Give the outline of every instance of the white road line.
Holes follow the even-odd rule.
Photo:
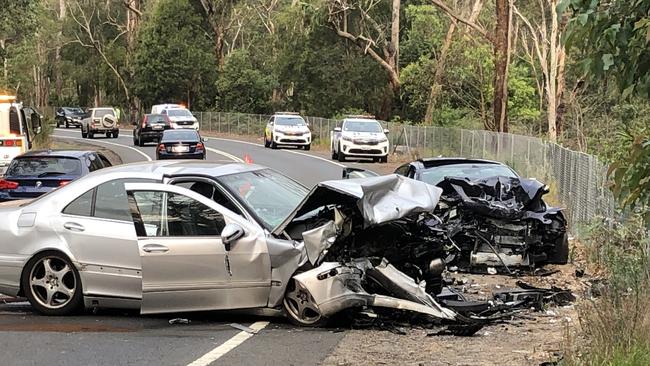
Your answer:
[[[147,159],[147,161],[153,161],[151,160],[153,159],[143,152],[137,149],[130,146],[116,143],[99,140],[90,139],[92,140],[90,140],[82,138],[67,136],[56,135],[52,135],[52,137],[59,138],[67,139],[82,140],[90,144],[96,143],[100,143],[112,145],[130,149],[136,152],[141,155]]]
[[[206,150],[210,151],[215,153],[226,157],[236,162],[242,163],[246,162],[244,160],[237,157],[224,151],[215,149],[214,148],[210,148],[206,146]]]
[[[328,163],[335,165],[339,167],[346,167],[346,166],[337,162],[332,161],[322,157],[314,155],[296,151],[290,150],[277,150],[280,151],[301,155],[312,158],[321,160]],[[264,145],[255,143],[237,140],[221,138],[209,137],[209,140],[220,140],[224,141],[240,143],[245,144],[261,147]]]
[[[253,336],[253,334],[242,331],[222,344],[191,363],[187,366],[206,366],[211,364]],[[249,327],[256,331],[260,331],[270,323],[266,321],[256,322]]]

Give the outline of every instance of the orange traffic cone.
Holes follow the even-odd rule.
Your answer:
[[[245,154],[244,157],[244,159],[245,163],[250,164],[254,163],[253,162],[253,161],[249,154]]]

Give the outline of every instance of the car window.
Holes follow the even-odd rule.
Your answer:
[[[275,117],[276,125],[289,126],[306,126],[306,124],[303,118],[298,116],[294,117],[286,117],[282,116],[284,117]]]
[[[27,156],[25,157],[17,158],[13,160],[7,170],[6,175],[11,176],[51,177],[67,175],[81,175],[81,163],[79,159],[75,158],[44,156]]]
[[[91,189],[73,201],[64,208],[63,213],[65,214],[81,216],[85,216],[89,217],[92,213],[92,203],[93,199],[94,189]]]
[[[138,191],[132,192],[148,237],[186,237],[209,236],[218,237],[225,226],[223,214],[194,199],[184,195],[174,193]],[[166,201],[166,205],[161,204]]]
[[[96,118],[100,118],[109,115],[113,115],[114,117],[114,111],[111,109],[96,109],[94,113],[94,117]]]
[[[103,168],[102,162],[100,160],[95,154],[90,154],[88,157],[89,162],[90,160],[89,171],[95,171]]]
[[[98,152],[99,159],[100,159],[102,163],[104,168],[113,166],[112,165],[112,164],[103,154],[99,153]]]
[[[358,132],[367,132],[378,133],[383,131],[382,126],[376,121],[349,120],[343,124],[343,131]]]
[[[197,131],[191,130],[168,130],[163,133],[162,139],[161,137],[161,142],[165,142],[172,141],[170,142],[181,141],[199,141],[199,136]]]
[[[409,167],[409,164],[406,164],[401,166],[395,170],[395,174],[406,176],[407,176],[408,171]]]
[[[94,217],[108,219],[124,221],[131,221],[132,219],[128,207],[128,203],[124,185],[125,181],[123,178],[119,180],[109,181],[98,186],[95,201]]]
[[[192,115],[188,110],[184,109],[169,109],[168,111],[167,109],[167,114],[171,117],[192,117]]]
[[[173,183],[173,184],[189,189],[215,201],[216,203],[241,216],[243,216],[242,212],[234,202],[218,187],[213,184],[202,181],[184,180],[177,183]]]

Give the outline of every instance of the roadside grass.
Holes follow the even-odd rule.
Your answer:
[[[578,305],[578,310],[580,325],[583,331],[583,339],[581,343],[568,347],[565,362],[569,365],[650,365],[650,275],[648,249],[650,244],[648,234],[639,215],[633,215],[621,223],[599,221],[587,227],[583,242],[588,266],[591,273],[600,274],[604,280],[602,286],[592,287],[593,298],[584,301]],[[572,343],[576,340],[568,339],[567,343]]]
[[[35,136],[33,142],[33,149],[47,149],[51,148],[52,141],[51,138],[54,128],[54,122],[48,119],[44,119],[41,125],[41,133]]]

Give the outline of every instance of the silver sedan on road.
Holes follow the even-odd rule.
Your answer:
[[[48,315],[68,315],[84,308],[139,308],[142,314],[231,309],[262,309],[285,314],[296,324],[310,326],[320,325],[335,313],[345,309],[372,306],[404,309],[447,320],[456,320],[456,313],[439,305],[414,282],[385,261],[380,263],[361,258],[349,263],[321,262],[323,252],[336,243],[336,221],[312,220],[319,223],[304,228],[304,235],[289,234],[288,226],[304,204],[319,207],[307,189],[283,175],[259,165],[169,161],[131,164],[110,168],[88,175],[31,202],[15,202],[0,205],[0,293],[25,296],[38,312]],[[418,191],[422,198],[409,207],[400,202],[403,213],[431,210],[437,202],[435,187],[401,177],[376,177],[364,187],[365,181],[324,184],[316,190],[318,200],[335,191],[359,202],[365,200],[363,192],[372,192],[368,197],[389,197],[391,202],[377,202],[377,208],[393,203],[402,190],[412,197]],[[361,279],[375,276],[375,282],[392,289],[399,288],[399,298],[369,294],[362,289]],[[390,187],[391,195],[374,194],[371,187]],[[391,208],[386,220],[401,217]],[[373,220],[381,222],[381,212],[372,212]]]

